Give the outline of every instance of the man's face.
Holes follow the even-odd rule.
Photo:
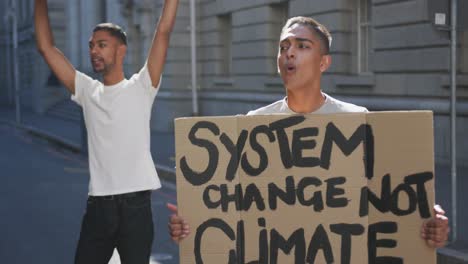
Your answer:
[[[94,32],[92,36],[89,41],[89,50],[91,62],[94,72],[103,74],[107,73],[114,68],[119,61],[120,51],[122,44],[118,40],[105,30],[99,30]]]
[[[323,47],[322,47],[319,39],[307,26],[299,24],[294,24],[281,35],[277,60],[278,70],[285,86],[289,89],[293,89],[296,87],[307,87],[320,82],[321,73],[327,69],[329,65],[329,55],[323,55]]]

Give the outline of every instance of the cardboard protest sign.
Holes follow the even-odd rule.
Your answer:
[[[190,224],[191,233],[180,245],[180,263],[401,263],[436,263],[436,253],[420,237],[420,229],[424,220],[431,217],[434,199],[433,125],[431,112],[408,112],[347,113],[343,114],[294,116],[286,115],[182,118],[175,120],[176,142],[176,170],[179,213]]]

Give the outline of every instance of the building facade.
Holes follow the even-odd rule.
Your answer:
[[[372,110],[433,110],[435,115],[436,155],[438,162],[448,163],[450,146],[449,114],[450,100],[450,43],[449,32],[435,27],[429,8],[430,0],[339,0],[321,1],[299,0],[261,0],[253,1],[201,0],[197,3],[197,66],[200,115],[227,115],[245,113],[250,109],[267,104],[284,96],[284,88],[277,72],[276,62],[278,39],[282,26],[288,17],[300,15],[313,17],[328,27],[333,37],[331,50],[332,66],[324,75],[322,83],[323,90],[341,99],[365,106]],[[160,95],[158,103],[164,105],[154,114],[165,122],[160,122],[153,128],[163,130],[171,127],[173,117],[191,114],[190,77],[182,78],[181,73],[189,74],[189,50],[175,49],[166,66],[165,87]],[[468,67],[468,31],[460,30],[458,36],[458,85],[457,89],[458,131],[458,155],[460,163],[468,163],[468,143],[461,133],[467,129]],[[179,28],[183,44],[189,42],[188,36]],[[179,45],[179,38],[170,45]]]
[[[428,8],[430,0],[332,0],[328,1],[284,0],[233,1],[229,0],[197,0],[197,66],[199,115],[227,115],[245,113],[250,109],[267,104],[284,96],[284,88],[277,72],[276,62],[278,38],[282,26],[288,17],[301,15],[313,17],[328,27],[333,37],[331,50],[332,66],[323,76],[322,90],[339,98],[365,106],[372,110],[395,110],[424,109],[433,110],[435,115],[436,155],[439,162],[449,162],[449,146],[450,44],[449,32],[435,27]],[[87,43],[95,24],[109,20],[123,26],[129,37],[129,50],[126,60],[126,72],[127,78],[143,65],[162,6],[162,0],[97,0],[49,0],[50,17],[56,44],[79,70],[92,74]],[[163,131],[172,130],[174,117],[192,115],[192,104],[190,58],[190,0],[181,0],[175,29],[172,38],[160,94],[155,105],[153,129]],[[16,14],[18,26],[20,89],[22,107],[41,113],[69,96],[45,64],[35,48],[33,20],[33,0],[18,0]],[[468,141],[462,137],[467,128],[468,95],[468,31],[460,29],[458,53],[458,113],[459,163],[468,163]],[[4,22],[0,30],[0,78],[0,104],[14,106],[14,89],[11,22],[7,17],[10,1],[0,1],[0,13]]]
[[[276,61],[278,40],[282,25],[290,17],[299,15],[310,16],[327,26],[333,37],[331,49],[332,65],[323,77],[322,86],[324,91],[340,99],[362,105],[371,110],[434,110],[436,164],[448,165],[450,158],[450,37],[446,28],[435,26],[430,7],[433,0],[330,0],[322,1],[300,0],[196,0],[197,64],[199,115],[227,115],[240,114],[282,98],[285,91],[277,72]],[[56,43],[78,70],[91,74],[88,51],[88,40],[95,24],[108,21],[120,24],[128,32],[129,48],[126,60],[126,74],[128,78],[143,65],[162,6],[163,0],[49,0],[51,23]],[[153,108],[152,130],[173,131],[173,118],[193,115],[191,83],[190,52],[190,0],[180,0],[180,5],[167,59],[161,89]],[[17,0],[16,17],[18,21],[19,59],[21,100],[22,108],[45,114],[51,106],[69,97],[40,57],[35,48],[33,21],[33,0]],[[468,139],[463,135],[468,129],[468,30],[460,26],[458,37],[457,137],[458,164],[468,164]],[[7,19],[10,1],[0,1],[0,14],[4,22],[0,28],[0,105],[13,107],[15,94],[13,80],[11,19]]]

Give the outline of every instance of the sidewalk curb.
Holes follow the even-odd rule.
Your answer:
[[[158,173],[158,175],[160,178],[165,180],[173,184],[177,183],[176,182],[175,169],[172,168],[164,165],[156,164],[155,162],[155,166]]]
[[[46,139],[46,140],[55,144],[61,147],[66,148],[74,152],[81,152],[81,146],[61,136],[51,133],[39,128],[27,125],[22,124],[18,124],[15,122],[3,119],[0,119],[0,122],[7,123],[7,124],[19,129],[23,130],[36,136],[39,137]]]
[[[438,259],[440,258],[446,261],[442,263],[455,264],[467,264],[468,262],[468,254],[462,251],[456,249],[448,248],[450,247],[445,247],[437,250]]]

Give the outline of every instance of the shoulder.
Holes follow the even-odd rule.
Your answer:
[[[92,81],[93,79],[91,77],[84,73],[80,71],[76,70],[75,73],[75,79],[81,81],[81,80],[86,81]]]
[[[341,113],[350,112],[355,113],[364,112],[368,112],[367,108],[350,103],[339,100],[326,94],[327,98],[326,104],[320,109],[322,113]]]
[[[104,85],[99,81],[80,71],[76,70],[75,73],[75,83],[74,92],[71,97],[72,100],[76,102],[80,105],[83,106],[84,103],[87,97],[88,97],[97,89],[98,89]]]
[[[77,70],[75,76],[75,92],[77,89],[88,90],[92,90],[96,88],[96,87],[103,86],[103,83],[98,80],[94,79],[90,76],[84,73]]]
[[[153,86],[152,84],[150,75],[148,70],[147,63],[145,63],[138,73],[133,74],[129,80],[129,84],[134,85],[141,85],[146,88],[154,88],[151,90],[156,90],[160,87],[162,76],[160,76],[158,85],[157,86]]]
[[[249,111],[247,114],[248,115],[259,115],[276,114],[281,113],[281,107],[282,109],[284,99],[280,99],[282,100],[279,100],[266,106],[261,107],[257,109]]]
[[[101,84],[101,82],[93,78],[85,73],[84,73],[80,71],[76,70],[75,79],[75,81],[84,83]]]

